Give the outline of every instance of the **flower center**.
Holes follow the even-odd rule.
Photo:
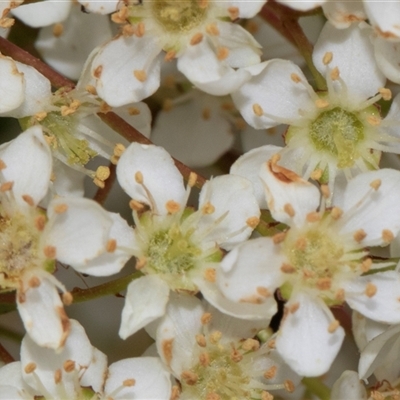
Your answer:
[[[17,213],[11,217],[0,217],[0,287],[5,288],[17,288],[22,272],[31,267],[42,267],[46,259],[39,253],[39,232],[32,223],[27,223],[27,216]],[[38,211],[36,217],[44,220],[45,217]]]
[[[43,128],[50,146],[55,150],[65,154],[68,164],[75,164],[86,165],[91,159],[97,155],[95,151],[91,149],[87,140],[79,139],[74,133],[76,130],[76,123],[74,117],[70,116],[63,116],[58,112],[51,112],[40,122]]]
[[[197,262],[202,253],[198,247],[194,245],[191,239],[192,231],[182,232],[178,223],[173,223],[169,229],[156,232],[151,234],[146,251],[143,253],[147,261],[144,270],[163,275],[163,276],[174,289],[181,289],[193,291],[197,291],[196,287],[187,276],[188,272],[196,267]]]
[[[322,112],[309,126],[309,132],[311,140],[317,150],[326,152],[338,158],[338,168],[344,168],[353,166],[355,161],[360,155],[357,149],[357,145],[364,140],[364,128],[363,124],[354,113],[349,112],[339,107],[336,107],[330,110]]]
[[[206,6],[203,6],[204,1],[198,0],[157,0],[152,3],[152,10],[156,19],[163,28],[169,33],[187,32],[198,26],[205,19],[206,13]]]
[[[199,362],[183,374],[181,382],[182,384],[182,394],[184,394],[184,398],[203,399],[216,399],[225,400],[251,398],[255,395],[254,390],[250,385],[251,379],[244,367],[248,367],[248,360],[243,358],[246,354],[254,352],[252,349],[244,349],[239,345],[236,349],[233,343],[222,344],[214,337],[220,332],[215,332],[206,337],[207,344],[200,354],[199,358]]]

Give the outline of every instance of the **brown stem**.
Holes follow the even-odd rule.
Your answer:
[[[75,84],[71,81],[61,75],[46,64],[19,47],[5,39],[0,37],[0,52],[11,57],[15,60],[31,66],[37,70],[47,78],[55,88],[65,87],[74,88]],[[106,114],[98,113],[99,117],[108,125],[118,133],[129,141],[145,144],[152,144],[152,142],[144,136],[137,130],[113,112],[110,112]],[[191,172],[193,172],[189,167],[174,158],[175,165],[187,181]],[[202,187],[207,179],[197,174],[196,186]]]
[[[1,343],[0,344],[0,360],[4,362],[6,364],[16,361],[14,359],[9,352],[5,349]]]

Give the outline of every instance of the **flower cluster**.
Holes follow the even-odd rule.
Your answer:
[[[113,0],[43,1],[39,2],[5,1],[0,11],[0,127],[4,132],[0,152],[0,399],[137,399],[188,400],[357,399],[380,400],[400,398],[400,96],[400,2],[370,2],[258,0]]]

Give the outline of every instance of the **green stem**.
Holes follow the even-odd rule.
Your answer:
[[[143,275],[140,271],[136,271],[131,274],[124,277],[113,280],[100,285],[85,289],[75,287],[71,292],[73,299],[73,303],[78,303],[83,302],[110,295],[115,295],[126,289],[130,282],[143,276]]]
[[[302,382],[307,389],[309,391],[316,396],[321,400],[330,400],[330,389],[319,379],[321,378],[303,378]]]

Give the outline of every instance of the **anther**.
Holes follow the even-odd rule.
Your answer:
[[[210,357],[208,353],[201,353],[199,356],[199,361],[201,365],[205,367],[209,365],[210,361]]]
[[[35,115],[34,113],[34,119],[39,122],[43,121],[47,116],[47,112],[43,111],[39,112],[38,111]]]
[[[342,215],[343,213],[342,209],[341,209],[338,207],[333,207],[331,211],[331,217],[335,220],[339,219]]]
[[[241,361],[243,358],[243,356],[237,349],[233,348],[231,354],[230,353],[230,358],[233,362],[237,363]]]
[[[190,172],[188,182],[188,186],[190,187],[194,187],[195,183],[196,185],[197,178],[197,174],[193,172]]]
[[[377,292],[377,286],[370,282],[366,285],[365,294],[366,296],[370,298],[374,296]]]
[[[46,217],[43,215],[37,215],[39,216],[35,217],[34,222],[35,228],[39,231],[43,231],[43,230],[45,226],[46,221]]]
[[[315,103],[316,107],[320,109],[325,108],[329,106],[329,102],[325,99],[320,98],[315,101]]]
[[[33,199],[30,195],[24,194],[26,195],[22,195],[22,199],[30,206],[32,207],[36,204],[35,203]]]
[[[257,217],[251,217],[246,220],[246,223],[250,228],[255,229],[259,223],[260,221],[261,220]]]
[[[135,181],[139,184],[143,184],[144,181],[142,172],[138,171],[135,174]]]
[[[217,344],[220,340],[222,336],[222,332],[218,331],[214,331],[209,335],[210,341],[213,344]]]
[[[135,200],[130,200],[129,205],[130,208],[134,211],[138,211],[138,212],[142,211],[145,207],[145,205]]]
[[[338,67],[334,67],[331,72],[330,75],[330,76],[332,80],[333,81],[338,80],[340,76],[340,72]]]
[[[220,34],[220,32],[216,24],[213,23],[206,26],[206,31],[208,34],[216,36]]]
[[[379,116],[375,115],[376,116],[371,115],[366,118],[366,119],[369,124],[373,126],[379,126],[381,123],[381,118]]]
[[[320,290],[330,290],[330,289],[332,285],[332,279],[328,277],[322,277],[324,278],[319,278],[316,283],[317,288]]]
[[[124,152],[126,149],[124,145],[119,143],[117,144],[116,144],[113,150],[113,154],[118,157],[122,157],[121,156]]]
[[[310,178],[316,181],[319,181],[320,177],[321,178],[323,174],[323,170],[321,169],[316,169],[311,173]]]
[[[203,9],[207,8],[209,1],[210,0],[199,0],[199,7]]]
[[[178,212],[181,208],[181,205],[175,201],[174,200],[170,200],[165,204],[166,210],[167,210],[169,214],[174,214]]]
[[[6,192],[11,190],[13,186],[14,182],[10,181],[6,182],[0,185],[0,191],[2,192]]]
[[[198,380],[198,375],[190,371],[183,371],[181,375],[181,379],[185,381],[186,384],[192,386],[196,384]]]
[[[207,343],[204,335],[200,334],[198,334],[195,336],[196,342],[200,347],[206,347]]]
[[[386,88],[381,88],[380,87],[379,92],[381,95],[383,100],[387,101],[391,100],[392,96],[392,93],[390,89]]]
[[[72,360],[66,360],[63,364],[63,368],[67,373],[71,372],[75,370],[75,362]]]
[[[295,388],[295,387],[294,383],[290,380],[289,379],[284,381],[284,387],[286,391],[290,393],[294,392]]]
[[[354,231],[353,237],[356,242],[359,243],[367,236],[367,233],[362,229],[360,229],[355,232]]]
[[[97,95],[97,91],[95,87],[96,86],[91,85],[87,85],[86,84],[85,89],[88,93],[93,95]]]
[[[178,400],[180,396],[180,390],[178,386],[177,385],[173,385],[175,386],[172,386],[170,398],[169,400]]]
[[[272,396],[269,392],[265,391],[262,391],[261,394],[261,400],[272,400],[274,399],[273,394]]]
[[[63,34],[64,28],[62,24],[60,23],[55,23],[53,27],[52,32],[55,37],[59,37]]]
[[[141,82],[145,82],[147,78],[147,74],[145,70],[134,70],[133,73],[136,79]]]
[[[257,293],[258,294],[263,297],[266,298],[271,296],[271,292],[268,289],[268,288],[262,286],[258,286],[256,289]]]
[[[292,265],[285,263],[283,263],[280,268],[280,270],[284,273],[292,274],[293,273],[296,271],[295,267],[292,266]]]
[[[31,288],[36,288],[40,286],[41,282],[39,278],[35,277],[31,277],[28,282],[28,286]]]
[[[239,18],[239,8],[237,7],[232,6],[228,8],[228,12],[232,21],[233,21]]]
[[[54,208],[55,213],[60,214],[65,213],[67,211],[68,207],[68,205],[64,203],[60,203],[62,204],[57,204]]]
[[[275,234],[272,238],[274,244],[276,245],[284,241],[286,236],[286,232],[282,232]]]
[[[295,73],[291,73],[290,77],[293,82],[296,83],[300,83],[301,81],[301,79],[299,75]]]
[[[261,117],[264,113],[264,112],[262,108],[258,103],[254,103],[252,107],[253,111],[256,116]]]
[[[133,116],[138,115],[140,115],[140,109],[139,109],[136,107],[129,107],[127,110],[129,115]]]
[[[308,222],[312,223],[317,222],[321,220],[321,214],[318,212],[311,212],[307,214],[306,219]]]
[[[307,246],[307,239],[304,237],[299,237],[295,242],[295,248],[303,251]]]
[[[147,263],[147,259],[144,257],[142,257],[137,259],[136,264],[135,266],[136,270],[140,270],[144,268]]]
[[[214,268],[206,268],[204,272],[204,277],[208,282],[215,283],[216,281],[216,269]]]
[[[266,371],[265,371],[263,375],[265,379],[273,379],[276,375],[277,370],[277,366],[272,366]]]
[[[136,384],[136,380],[132,378],[131,379],[127,379],[123,381],[123,386],[128,387],[132,387]]]
[[[167,63],[168,62],[172,61],[175,57],[176,59],[176,51],[174,50],[170,50],[165,54],[164,59]]]
[[[340,322],[339,321],[335,319],[336,320],[334,320],[329,324],[328,328],[328,332],[330,333],[334,333],[339,327],[340,326]]]
[[[366,258],[361,264],[361,271],[364,273],[368,272],[370,269],[372,265],[372,259],[370,258]]]
[[[56,257],[56,247],[48,245],[49,246],[45,246],[43,250],[44,255],[49,259],[55,259]]]
[[[324,65],[327,65],[332,61],[333,57],[333,53],[331,52],[326,52],[324,55],[322,60]]]
[[[207,393],[205,400],[221,400],[221,396],[214,392],[211,392]]]
[[[194,34],[191,39],[190,41],[190,45],[196,45],[200,43],[203,39],[203,34],[199,32],[195,34]]]
[[[370,187],[371,187],[376,191],[380,188],[382,181],[381,183],[381,179],[377,179],[375,180],[370,183]]]
[[[295,211],[293,207],[290,203],[287,203],[285,204],[283,209],[285,213],[289,215],[289,216],[293,218],[295,215]]]
[[[323,184],[320,188],[322,195],[325,199],[328,199],[330,196],[330,190],[328,186],[329,185]]]
[[[297,302],[292,304],[287,308],[289,308],[289,312],[293,314],[299,309],[300,305],[300,304],[301,303]]]
[[[67,306],[71,305],[73,301],[73,297],[71,293],[70,292],[66,292],[62,294],[62,298],[63,304]]]
[[[212,318],[212,314],[210,313],[204,313],[201,317],[201,321],[202,325],[204,325],[209,324]]]
[[[142,37],[145,33],[145,24],[143,22],[139,22],[136,27],[135,33],[137,37]]]
[[[202,213],[206,215],[208,215],[214,213],[215,209],[215,207],[209,202],[207,202],[202,208]]]
[[[218,60],[222,61],[222,60],[226,59],[229,55],[229,49],[225,47],[220,47],[217,52],[217,56]]]
[[[114,239],[109,239],[107,242],[106,246],[106,250],[109,254],[110,253],[116,252],[115,251],[117,247],[117,241]]]
[[[104,66],[100,65],[97,67],[96,68],[93,73],[94,77],[98,79],[100,78],[102,73],[103,67]]]
[[[248,338],[243,342],[242,347],[245,351],[256,351],[260,348],[260,344],[257,340],[250,338]]]
[[[99,166],[96,171],[95,173],[95,177],[101,181],[105,182],[104,181],[109,178],[110,174],[110,168],[106,166]]]
[[[56,385],[60,383],[62,379],[62,371],[59,369],[57,369],[54,373],[54,381]]]
[[[384,229],[383,231],[382,229],[382,238],[384,242],[388,244],[392,242],[393,241],[395,237],[392,231],[388,229]]]

